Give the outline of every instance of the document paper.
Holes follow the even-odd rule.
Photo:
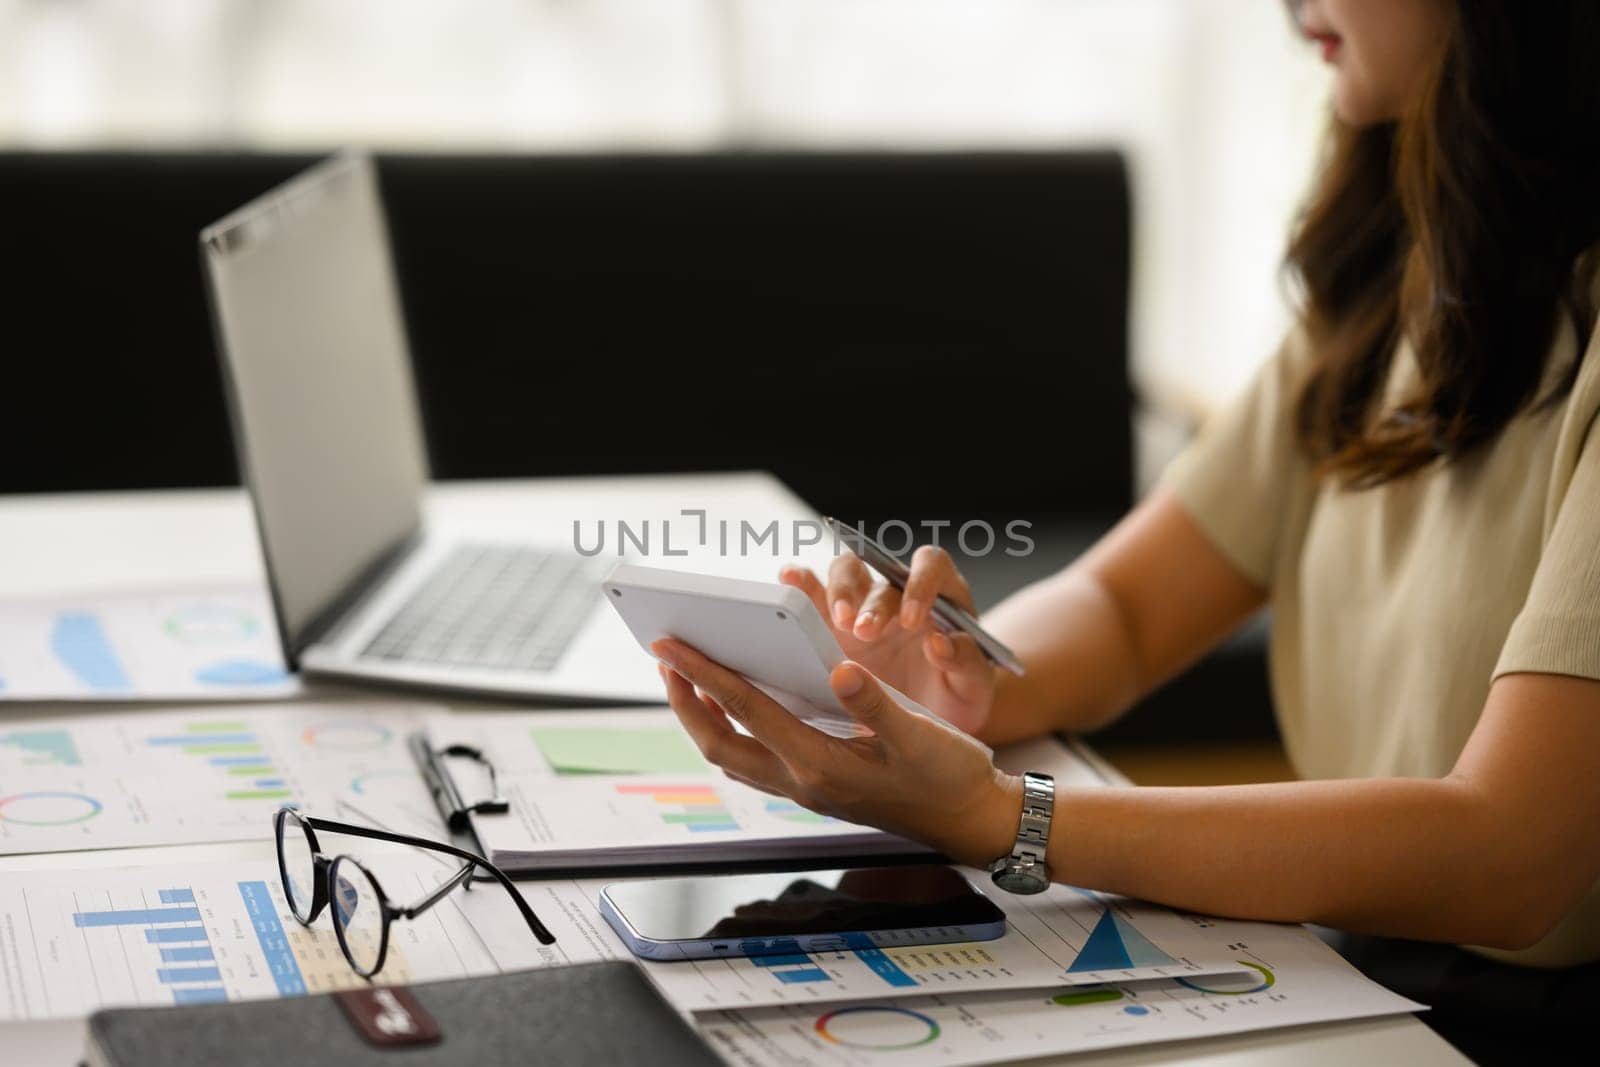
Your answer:
[[[317,993],[365,985],[342,955],[326,910],[310,930],[299,925],[287,908],[276,863],[268,849],[255,861],[0,874],[0,1022],[83,1016],[107,1006],[170,1006]],[[379,985],[495,974],[501,969],[488,945],[468,920],[462,906],[517,914],[498,887],[492,892],[457,892],[416,919],[395,922]],[[387,845],[388,855],[372,855],[380,849],[358,849],[392,899],[409,904],[449,875],[451,868]],[[335,847],[342,852],[355,839],[339,838]]]
[[[128,593],[0,601],[0,699],[38,701],[272,699],[298,693],[299,683],[285,668],[267,594],[257,588],[218,587],[181,592]]]
[[[421,727],[423,713],[387,705],[299,705],[248,709],[239,705],[173,711],[0,721],[0,854],[262,839],[269,835],[272,812],[289,803],[332,817],[332,807],[343,794],[374,794],[394,781],[416,781],[419,775],[404,744],[407,731]]]
[[[1243,971],[1237,975],[1122,982],[1033,993],[967,992],[716,1012],[698,1016],[701,1033],[725,1060],[741,1067],[866,1067],[881,1063],[936,1063],[953,1067],[1421,1010],[1425,1007],[1391,993],[1367,979],[1302,927],[1210,920],[1209,935],[1235,955]]]

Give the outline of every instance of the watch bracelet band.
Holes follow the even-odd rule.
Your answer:
[[[1049,776],[1026,772],[1023,776],[1023,802],[1018,831],[1010,856],[1014,860],[1026,863],[1043,863],[1047,846],[1055,799],[1054,780]]]

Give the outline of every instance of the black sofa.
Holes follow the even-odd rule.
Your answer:
[[[435,475],[438,479],[679,470],[771,469],[820,510],[864,520],[1027,520],[1039,549],[1030,558],[965,561],[982,602],[1068,561],[1132,503],[1132,430],[1127,333],[1132,214],[1124,162],[1114,153],[380,156],[379,164]],[[198,229],[309,164],[314,156],[174,153],[0,153],[0,202],[11,269],[24,280],[4,309],[9,387],[0,426],[0,493],[235,484],[236,476],[194,245]],[[1258,635],[1233,643],[1113,731],[1127,737],[1252,736],[1270,732]]]

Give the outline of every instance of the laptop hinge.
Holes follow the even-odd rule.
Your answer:
[[[308,621],[294,637],[290,653],[296,666],[305,649],[317,644],[336,643],[355,618],[359,617],[362,609],[417,550],[423,542],[423,531],[419,526],[371,563],[326,606]]]

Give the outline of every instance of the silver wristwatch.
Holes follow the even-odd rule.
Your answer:
[[[1017,837],[1010,853],[991,862],[988,867],[995,885],[1009,892],[1019,894],[1032,894],[1042,892],[1051,884],[1051,874],[1045,858],[1054,806],[1055,790],[1053,776],[1028,772],[1023,775],[1024,796]]]

